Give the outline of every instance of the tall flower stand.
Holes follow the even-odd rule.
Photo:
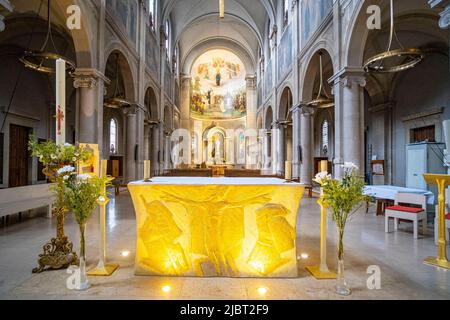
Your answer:
[[[327,242],[326,244],[327,236],[328,214],[328,206],[324,202],[322,194],[317,203],[318,203],[321,209],[321,225],[320,248],[320,266],[307,266],[306,268],[311,274],[315,278],[319,280],[336,279],[337,277],[336,273],[330,271],[327,265],[326,258],[327,260]]]
[[[40,273],[47,270],[55,270],[64,269],[72,265],[78,265],[79,262],[77,254],[73,251],[73,245],[65,234],[64,228],[65,220],[65,216],[68,210],[64,206],[64,196],[63,192],[58,192],[56,204],[52,210],[53,216],[55,216],[57,220],[57,228],[56,237],[51,239],[48,243],[43,246],[43,253],[39,255],[38,262],[39,266],[32,270],[33,273]],[[57,169],[46,169],[44,172],[48,178],[58,184],[58,188],[60,191],[61,184],[64,185],[64,180],[55,178]]]
[[[438,189],[438,228],[438,250],[437,257],[429,257],[425,259],[424,264],[442,268],[446,269],[450,269],[450,263],[448,260],[446,251],[445,222],[445,191],[446,187],[450,184],[450,175],[424,174],[424,178],[428,184],[433,184],[437,185]]]
[[[120,266],[116,264],[107,264],[106,261],[106,207],[110,200],[107,195],[106,188],[106,184],[112,181],[114,179],[108,179],[108,182],[104,184],[102,196],[99,198],[97,202],[99,206],[99,213],[100,237],[100,254],[99,261],[96,267],[87,272],[88,276],[111,276]]]

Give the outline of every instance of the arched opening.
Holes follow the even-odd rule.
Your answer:
[[[151,160],[151,169],[153,174],[157,173],[159,169],[159,162],[158,158],[159,146],[159,141],[158,108],[157,100],[155,92],[153,88],[149,87],[146,91],[144,102],[145,104],[146,114],[144,122],[144,160]]]
[[[293,99],[291,89],[287,86],[283,91],[281,97],[279,107],[279,112],[278,117],[279,125],[280,145],[282,148],[278,157],[278,173],[283,173],[285,169],[285,161],[293,161],[293,130],[292,113]]]
[[[265,144],[264,142],[265,147],[263,159],[263,168],[266,170],[271,170],[272,168],[273,150],[273,140],[272,142],[273,134],[273,121],[274,123],[273,114],[273,110],[271,106],[269,106],[266,111],[265,117],[264,128],[266,131]]]
[[[312,144],[312,158],[314,165],[311,178],[326,168],[327,172],[333,173],[332,162],[334,155],[334,121],[335,107],[332,105],[325,106],[320,104],[313,107],[314,112],[313,115],[311,132],[313,137]],[[334,72],[333,63],[329,52],[324,49],[321,49],[313,54],[310,60],[305,76],[308,81],[305,81],[302,91],[303,100],[305,103],[318,99],[316,98],[332,101],[334,98],[331,86],[327,80],[333,76]],[[321,72],[321,62],[322,64],[322,75]],[[323,142],[326,137],[326,143]]]
[[[364,162],[363,166],[367,175],[367,182],[371,184],[390,184],[418,189],[428,189],[422,177],[422,173],[445,173],[446,170],[442,164],[445,142],[442,134],[444,121],[450,118],[448,110],[450,95],[448,89],[450,81],[448,52],[449,42],[448,30],[439,28],[439,16],[426,1],[417,1],[399,0],[394,2],[396,36],[405,48],[418,48],[426,53],[424,61],[415,67],[402,72],[385,74],[366,74],[366,85],[364,89],[364,114],[362,118],[364,130]],[[366,15],[366,4],[362,5],[361,10],[355,20],[346,55],[347,62],[352,65],[362,65],[368,58],[380,53],[386,47],[389,36],[389,2],[380,2],[383,18],[381,30],[364,31]],[[417,147],[439,165],[433,168],[425,168],[411,156]],[[384,172],[373,171],[375,162],[383,164]],[[430,145],[436,148],[435,153],[429,150]],[[392,49],[397,49],[395,40]],[[427,79],[419,82],[418,79]]]
[[[56,139],[56,125],[54,117],[56,113],[55,98],[55,75],[43,73],[27,68],[19,60],[25,50],[33,50],[40,49],[45,40],[47,32],[46,5],[41,6],[41,16],[30,10],[39,8],[39,3],[30,1],[21,5],[5,18],[6,29],[0,33],[0,75],[2,83],[0,89],[0,188],[17,187],[25,186],[46,181],[46,177],[41,173],[43,168],[37,160],[29,158],[28,143],[29,134],[34,134],[41,142]],[[73,61],[78,62],[73,39],[71,35],[64,29],[53,23],[58,18],[52,13],[52,33],[55,47],[51,50]],[[67,74],[66,83],[66,112],[65,116],[66,132],[66,142],[75,144],[76,110],[76,91],[73,86],[73,79]]]
[[[113,171],[113,177],[131,180],[136,177],[137,171],[135,158],[137,145],[136,131],[137,126],[136,115],[132,103],[135,99],[133,78],[130,66],[124,54],[118,50],[114,50],[108,57],[105,68],[105,76],[111,81],[105,88],[103,117],[104,121],[103,150],[103,155],[109,155],[110,167],[115,168]],[[111,153],[111,122],[113,119],[117,125],[117,131],[115,153]],[[111,103],[114,101],[119,101],[119,104]]]

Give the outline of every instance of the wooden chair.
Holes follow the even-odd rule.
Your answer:
[[[398,228],[399,219],[411,221],[413,222],[414,232],[414,239],[418,239],[418,222],[422,220],[422,228],[423,234],[426,234],[427,226],[426,196],[417,194],[397,193],[395,201],[395,205],[386,208],[385,215],[385,232],[389,234],[389,222],[390,218],[394,218],[394,228],[397,232]],[[407,205],[415,205],[419,207],[412,207]]]

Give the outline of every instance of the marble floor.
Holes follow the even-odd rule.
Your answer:
[[[349,285],[354,289],[350,297],[339,297],[334,292],[335,280],[314,280],[304,268],[308,265],[317,265],[319,258],[319,208],[314,199],[303,198],[298,221],[298,235],[299,277],[295,279],[252,279],[136,277],[133,271],[135,228],[134,212],[130,197],[127,193],[122,193],[119,197],[112,199],[108,211],[107,231],[108,241],[108,254],[110,261],[120,263],[120,268],[113,276],[104,278],[89,278],[92,286],[87,292],[77,292],[66,289],[66,280],[69,276],[65,270],[32,275],[31,271],[44,243],[54,235],[55,221],[46,218],[44,214],[26,215],[20,222],[16,216],[11,217],[8,225],[0,227],[0,299],[218,299],[230,300],[249,299],[273,299],[277,300],[298,299],[450,299],[450,272],[423,265],[423,258],[436,253],[431,225],[428,236],[413,240],[411,225],[404,223],[396,233],[384,234],[384,217],[375,217],[373,206],[367,215],[363,208],[351,219],[346,234],[346,274]],[[88,265],[95,265],[98,248],[97,219],[95,215],[89,222],[87,233]],[[367,288],[368,266],[377,265],[381,270],[381,290],[371,290]],[[328,264],[332,269],[336,269],[336,237],[333,224],[330,220],[330,233],[328,243]],[[77,242],[78,235],[76,222],[69,216],[66,222],[66,232],[72,241]],[[162,291],[162,286],[170,286],[171,291],[166,293]],[[268,289],[264,296],[258,292],[261,287]],[[121,256],[123,251],[131,251],[128,257]]]

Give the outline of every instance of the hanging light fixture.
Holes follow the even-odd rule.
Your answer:
[[[27,68],[40,72],[45,73],[54,73],[56,60],[61,59],[65,61],[68,72],[71,73],[75,71],[76,66],[74,62],[59,54],[57,49],[53,40],[52,32],[51,19],[51,0],[48,0],[47,5],[47,31],[46,38],[43,44],[39,50],[26,50],[23,54],[19,59]],[[47,51],[47,47],[49,43],[49,40],[53,47],[54,52]]]
[[[403,71],[414,67],[424,59],[424,52],[417,48],[413,48],[405,49],[400,42],[395,29],[394,18],[394,7],[393,0],[390,0],[390,33],[388,46],[386,51],[367,60],[364,65],[365,72],[370,73],[394,73]],[[395,58],[403,60],[394,65],[390,66],[386,65],[386,61]],[[400,48],[392,51],[392,47],[394,36]]]
[[[320,84],[318,93],[317,98],[307,103],[306,102],[306,106],[315,108],[320,109],[325,109],[330,108],[335,106],[335,102],[334,99],[330,98],[327,93],[324,87],[323,80],[323,61],[322,57],[323,53],[319,52],[320,75]]]
[[[108,108],[117,109],[128,107],[129,107],[133,104],[132,103],[126,100],[124,96],[124,94],[120,94],[118,88],[119,90],[119,55],[120,54],[116,53],[116,57],[115,84],[114,93],[112,97],[104,101],[104,106]]]

